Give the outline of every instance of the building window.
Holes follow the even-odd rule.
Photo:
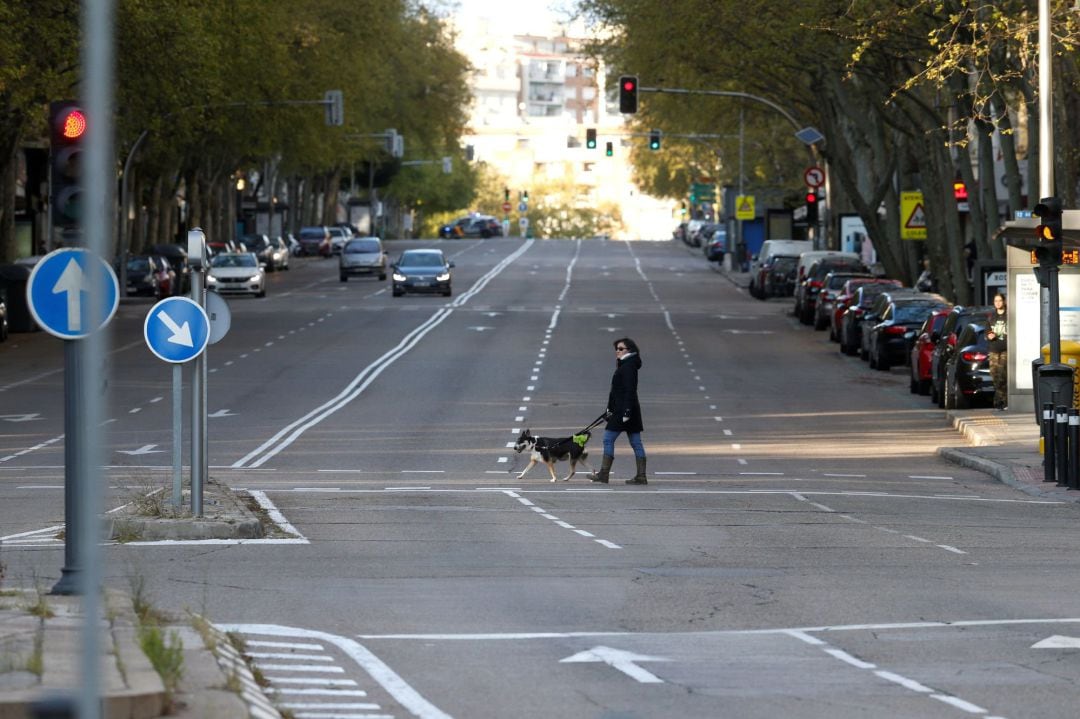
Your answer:
[[[582,172],[592,172],[594,168],[594,162],[585,162],[582,166]]]

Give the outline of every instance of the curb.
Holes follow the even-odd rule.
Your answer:
[[[181,514],[177,516],[147,516],[139,514],[135,502],[129,503],[122,511],[110,516],[107,529],[109,538],[118,541],[158,541],[214,539],[255,539],[264,537],[262,522],[229,487],[211,479],[207,481],[204,490],[204,517],[198,519]]]

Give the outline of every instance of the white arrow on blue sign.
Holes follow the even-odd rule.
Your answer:
[[[148,313],[144,322],[144,336],[150,350],[159,358],[169,363],[182,363],[192,360],[204,351],[209,339],[210,325],[207,313],[196,303],[187,297],[172,297],[163,300],[154,305]]]
[[[81,248],[63,248],[49,253],[35,265],[29,277],[26,291],[29,308],[34,320],[47,332],[62,339],[78,339],[83,338],[106,325],[116,312],[119,301],[119,285],[113,269],[96,254]]]

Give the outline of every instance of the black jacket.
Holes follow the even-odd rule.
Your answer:
[[[637,395],[638,371],[643,364],[638,354],[632,354],[619,360],[613,377],[607,407],[613,413],[606,425],[606,430],[621,431],[629,433],[641,433],[643,429],[641,410]],[[623,416],[629,416],[628,421],[622,422]]]

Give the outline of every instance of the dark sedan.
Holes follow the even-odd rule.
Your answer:
[[[951,310],[942,327],[940,336],[933,349],[930,365],[931,378],[930,387],[931,400],[941,407],[945,407],[945,379],[947,365],[956,351],[960,333],[970,324],[987,324],[989,315],[995,309],[990,306],[958,306]]]
[[[440,294],[447,297],[452,294],[450,269],[454,267],[454,263],[446,260],[441,249],[413,249],[404,252],[393,266],[393,280],[392,295],[398,297],[410,292],[415,293]]]
[[[774,297],[789,297],[793,295],[795,284],[795,274],[799,256],[789,255],[772,255],[761,265],[760,276],[761,298]]]
[[[161,289],[159,283],[159,275],[161,268],[159,262],[155,257],[142,255],[128,256],[126,271],[126,295],[145,295],[155,297],[161,296]]]
[[[961,332],[957,341],[957,350],[948,361],[945,372],[944,389],[944,408],[949,409],[967,409],[978,403],[988,405],[992,402],[995,392],[989,368],[989,351],[985,324],[973,323],[966,326]]]
[[[939,297],[914,295],[895,299],[886,306],[879,322],[870,329],[869,350],[869,363],[871,367],[884,371],[889,370],[893,364],[906,364],[917,330],[930,314],[948,306]]]

